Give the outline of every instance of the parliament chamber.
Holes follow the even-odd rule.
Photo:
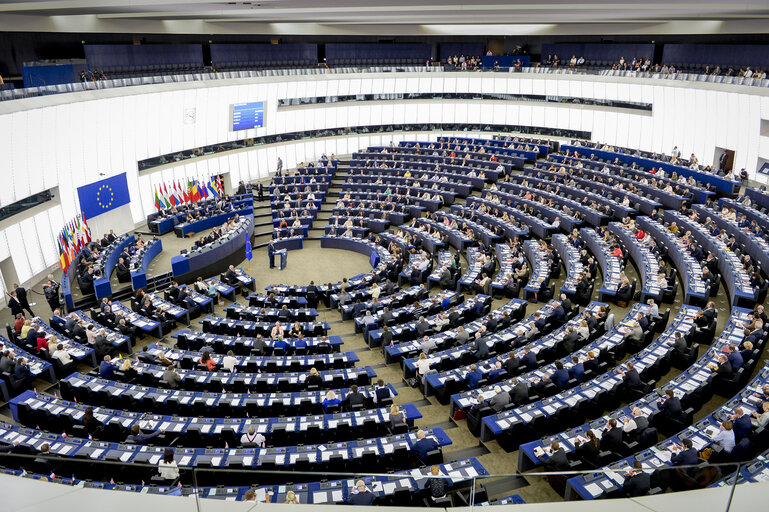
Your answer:
[[[659,15],[667,21],[610,37],[597,14],[577,24],[581,6],[566,2],[554,16],[553,32],[515,24],[547,21],[542,5],[527,14],[506,6],[413,5],[386,29],[393,5],[340,7],[279,0],[274,14],[248,3],[186,6],[174,0],[110,8],[62,0],[59,10],[40,2],[0,5],[0,108],[0,146],[8,167],[0,195],[0,322],[0,485],[7,510],[126,510],[144,506],[179,511],[303,505],[587,510],[758,509],[769,484],[769,317],[764,309],[769,289],[769,97],[767,30],[740,5],[725,17],[714,3],[677,2],[703,37],[682,30],[671,7],[633,7],[633,20]],[[427,25],[437,9],[454,9],[443,18]],[[722,25],[703,25],[699,9]],[[491,24],[483,12],[499,14],[499,25]],[[613,21],[628,19],[602,5]]]

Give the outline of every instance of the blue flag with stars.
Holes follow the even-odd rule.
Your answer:
[[[246,259],[250,261],[252,258],[252,245],[249,238],[246,240],[245,249],[245,255]]]
[[[90,219],[107,212],[122,206],[130,202],[130,196],[125,172],[112,177],[77,188],[80,208],[85,218]]]

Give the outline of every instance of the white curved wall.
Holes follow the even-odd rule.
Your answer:
[[[58,185],[61,205],[0,231],[0,260],[11,257],[20,280],[27,281],[58,262],[53,237],[64,221],[79,211],[76,188],[126,170],[132,195],[130,214],[109,222],[118,230],[130,229],[152,211],[152,184],[175,178],[206,176],[215,172],[230,172],[232,183],[266,177],[280,155],[288,168],[317,157],[322,153],[346,154],[370,144],[388,143],[395,136],[359,136],[295,142],[236,152],[139,174],[136,161],[182,150],[249,137],[317,129],[367,125],[411,123],[484,123],[523,125],[591,131],[593,140],[661,152],[678,145],[684,154],[695,152],[703,163],[712,163],[715,146],[736,150],[735,167],[754,171],[759,157],[769,160],[769,137],[760,137],[760,119],[769,119],[769,90],[749,87],[613,77],[472,73],[379,74],[273,77],[256,80],[228,80],[156,85],[68,94],[0,103],[0,152],[6,165],[0,190],[0,205],[5,205]],[[652,103],[653,113],[563,104],[527,102],[436,101],[376,102],[322,104],[306,108],[277,109],[278,99],[318,96],[400,92],[465,92],[551,95]],[[229,104],[247,101],[266,101],[265,128],[239,132],[229,132]],[[196,123],[184,124],[184,113],[195,108]],[[91,222],[101,232],[98,218]],[[22,246],[27,252],[10,250]]]

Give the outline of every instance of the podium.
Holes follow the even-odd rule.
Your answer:
[[[269,255],[269,264],[270,268],[275,268],[275,263],[276,257],[278,260],[278,265],[280,270],[282,270],[286,267],[287,261],[287,253],[288,253],[287,249],[281,249],[275,251]]]

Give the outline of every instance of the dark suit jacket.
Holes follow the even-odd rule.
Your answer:
[[[565,470],[569,468],[569,462],[564,450],[560,448],[550,456],[544,463],[545,468],[549,471],[558,471]]]
[[[601,450],[617,451],[621,445],[622,439],[622,428],[616,427],[609,430],[605,430],[603,434],[600,442],[600,446]]]
[[[650,481],[650,475],[644,472],[636,473],[631,477],[627,478],[624,484],[623,489],[625,493],[629,497],[633,497],[642,496],[648,494],[651,486]]]

